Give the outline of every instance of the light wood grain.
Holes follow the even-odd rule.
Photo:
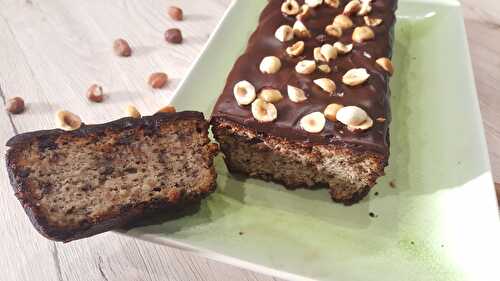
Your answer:
[[[0,143],[5,143],[8,138],[19,132],[53,127],[53,114],[58,109],[63,108],[76,112],[88,123],[99,123],[123,116],[123,108],[130,103],[136,104],[143,113],[148,114],[168,103],[177,86],[200,51],[231,0],[183,1],[137,0],[98,0],[78,1],[56,0],[0,0],[0,103],[13,96],[22,96],[29,103],[26,114],[11,116],[0,110]],[[35,232],[12,194],[5,170],[0,168],[0,238],[0,264],[2,280],[104,280],[277,280],[272,278],[212,261],[184,252],[111,233],[64,245],[48,241]],[[495,0],[462,0],[484,121],[496,180],[500,180],[500,86],[497,81],[500,76],[500,50],[497,46],[500,35],[500,3]],[[145,82],[150,72],[166,71],[172,79],[166,90],[151,91]],[[103,84],[108,98],[103,104],[90,104],[84,96],[87,86],[96,82]],[[111,51],[111,42],[118,37],[126,38],[133,46],[134,54],[131,58],[116,58]],[[167,45],[163,39],[163,31],[169,27],[180,27],[185,34],[185,43],[179,46]],[[186,21],[175,22],[166,17],[166,7],[172,4],[183,6],[186,13]],[[5,148],[1,145],[0,152],[2,163]]]
[[[497,48],[500,36],[500,2],[493,0],[468,0],[462,2],[472,61],[474,69],[481,109],[488,143],[494,178],[496,182],[500,182],[500,84],[497,82],[500,77],[500,48]]]

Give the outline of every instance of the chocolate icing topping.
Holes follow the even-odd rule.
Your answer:
[[[354,26],[344,31],[340,39],[326,35],[323,28],[332,23],[335,16],[342,13],[344,7],[349,1],[343,0],[339,8],[333,8],[325,4],[310,10],[312,15],[303,21],[312,35],[310,39],[297,39],[283,43],[275,38],[274,33],[282,24],[293,26],[296,17],[286,16],[281,12],[282,0],[270,0],[260,17],[257,29],[251,36],[245,53],[238,59],[229,75],[223,92],[215,106],[212,119],[223,118],[243,125],[261,133],[312,144],[323,144],[334,143],[362,150],[370,150],[388,155],[389,145],[389,130],[390,114],[389,99],[390,95],[389,84],[389,75],[374,62],[381,57],[392,57],[392,38],[397,0],[372,0],[372,10],[368,15],[373,18],[380,18],[384,21],[378,26],[372,28],[375,33],[375,39],[362,43],[354,43],[354,48],[348,55],[339,55],[336,59],[328,62],[333,71],[327,75],[317,70],[312,75],[303,75],[295,72],[295,64],[304,59],[313,60],[313,49],[325,43],[332,44],[339,41],[345,44],[353,43],[351,37],[355,27],[365,25],[363,16],[351,15]],[[328,121],[323,131],[317,134],[308,133],[301,128],[299,122],[303,116],[316,111],[323,112],[329,103],[337,103],[345,105],[355,105],[364,109],[374,121],[374,126],[368,130],[351,132],[339,122]],[[257,92],[266,87],[278,89],[286,97],[275,105],[278,112],[278,119],[269,123],[260,123],[252,117],[250,106],[238,106],[233,93],[233,86],[241,80],[247,80],[255,86]],[[342,76],[351,68],[365,68],[371,76],[368,81],[359,86],[353,87],[342,84]],[[265,56],[275,56],[281,59],[282,67],[278,73],[270,75],[261,73],[258,66]],[[304,89],[309,97],[304,103],[292,103],[287,96],[287,84]],[[312,81],[324,77],[332,79],[337,84],[337,92],[333,95],[327,94]],[[285,49],[300,40],[304,40],[305,44],[304,54],[297,58],[288,57]],[[385,122],[375,121],[378,118],[386,118]],[[303,0],[298,3],[304,4]]]

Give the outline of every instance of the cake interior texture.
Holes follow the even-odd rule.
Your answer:
[[[201,118],[183,118],[176,120],[149,117],[151,122],[130,119],[117,121],[125,127],[102,126],[98,129],[89,129],[84,133],[62,133],[49,137],[33,138],[26,142],[15,144],[8,154],[7,161],[11,171],[11,179],[14,183],[16,194],[33,222],[43,234],[57,240],[69,240],[95,232],[101,232],[112,226],[116,227],[148,212],[181,208],[184,204],[196,203],[214,190],[216,175],[213,165],[213,158],[218,148],[209,142],[207,122]],[[79,233],[86,230],[90,233]]]
[[[383,173],[386,162],[385,158],[379,154],[354,150],[336,144],[310,145],[290,141],[282,138],[259,134],[252,130],[238,125],[230,121],[219,121],[213,128],[214,135],[221,144],[221,149],[225,156],[225,162],[231,172],[240,173],[270,181],[279,182],[291,189],[303,187],[312,188],[323,185],[329,188],[332,200],[348,205],[358,202],[362,198],[369,192],[370,188]]]

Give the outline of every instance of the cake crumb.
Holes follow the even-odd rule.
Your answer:
[[[389,184],[391,188],[396,188],[396,185],[394,180],[389,183]]]
[[[245,233],[241,231],[240,230],[239,235],[243,235]]]
[[[375,192],[374,195],[377,196],[380,194],[377,192]]]
[[[370,211],[369,216],[373,218],[377,218],[379,216],[375,214],[376,213],[371,212]]]

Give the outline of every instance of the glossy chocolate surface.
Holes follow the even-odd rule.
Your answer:
[[[312,9],[310,17],[302,21],[313,35],[309,39],[297,39],[287,42],[280,42],[273,34],[281,26],[286,24],[292,26],[296,20],[295,17],[284,15],[281,11],[282,0],[270,0],[261,15],[257,29],[251,36],[245,53],[238,59],[228,77],[225,88],[214,109],[212,118],[224,118],[238,123],[261,133],[312,144],[322,144],[335,143],[362,150],[370,150],[388,155],[389,145],[390,99],[389,74],[374,62],[381,57],[391,57],[392,47],[392,38],[397,0],[372,0],[372,10],[368,16],[383,19],[382,24],[372,28],[375,33],[375,39],[361,43],[353,43],[352,34],[354,27],[365,25],[363,16],[351,15],[355,26],[344,31],[341,39],[325,35],[325,26],[332,24],[334,17],[342,12],[348,1],[344,0],[338,8],[333,8],[325,4]],[[317,134],[308,133],[301,128],[299,122],[302,117],[316,111],[323,112],[329,103],[337,103],[345,105],[355,105],[364,109],[374,121],[374,125],[369,130],[351,132],[342,123],[328,121],[323,131]],[[233,93],[234,85],[243,79],[253,84],[258,92],[265,87],[279,89],[285,98],[281,102],[275,103],[278,113],[278,119],[269,123],[259,123],[252,115],[250,106],[238,106]],[[295,67],[298,62],[305,59],[313,60],[313,49],[325,43],[333,44],[338,41],[347,44],[354,44],[354,49],[346,55],[341,55],[329,62],[332,72],[326,75],[317,69],[312,75],[303,75],[296,72]],[[365,68],[371,76],[363,85],[353,87],[342,84],[342,76],[351,68]],[[281,58],[282,68],[278,73],[270,75],[261,73],[258,66],[265,56],[275,56]],[[309,99],[302,103],[292,103],[287,95],[287,84],[304,89]],[[333,80],[337,86],[336,94],[330,95],[314,84],[313,80],[326,77]],[[286,54],[286,48],[301,40],[305,42],[305,50],[302,56],[294,59]],[[379,118],[386,118],[385,122],[375,121]]]

